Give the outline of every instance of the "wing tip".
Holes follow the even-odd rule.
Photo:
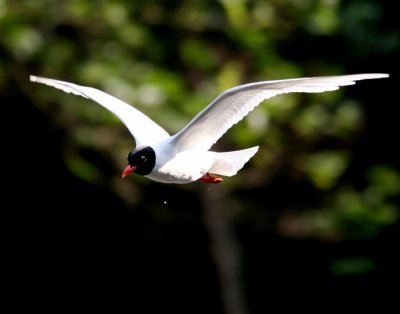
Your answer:
[[[66,93],[70,93],[76,95],[86,98],[90,98],[91,97],[87,96],[83,89],[86,87],[81,86],[71,83],[63,81],[48,78],[32,75],[29,76],[31,82],[39,83],[50,86],[63,91]]]
[[[31,82],[46,84],[47,84],[51,81],[53,80],[51,79],[50,79],[43,77],[32,75],[30,75],[29,78]]]
[[[39,78],[38,76],[33,75],[29,75],[29,78],[31,82],[37,82]]]
[[[362,74],[360,75],[364,75],[366,79],[372,79],[383,78],[387,78],[391,76],[387,73],[365,73],[367,74]]]

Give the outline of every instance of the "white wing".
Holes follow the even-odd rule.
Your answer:
[[[356,74],[355,75],[333,76],[291,79],[283,80],[257,82],[238,86],[227,90],[221,94],[204,109],[191,120],[183,129],[171,138],[171,143],[175,144],[179,152],[180,151],[191,149],[199,149],[208,150],[228,129],[241,120],[252,110],[263,101],[279,94],[295,92],[312,93],[316,93],[337,90],[340,86],[353,85],[358,80],[384,78],[390,76],[387,74]]]
[[[62,90],[67,93],[71,93],[77,95],[93,100],[117,116],[126,126],[134,138],[137,146],[153,144],[170,137],[166,131],[145,115],[130,105],[106,93],[94,88],[82,86],[67,82],[51,79],[35,76],[30,76],[31,81],[45,84],[56,88]]]

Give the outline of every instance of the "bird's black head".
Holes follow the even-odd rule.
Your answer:
[[[124,170],[121,177],[124,177],[130,173],[134,172],[140,175],[146,175],[150,173],[153,169],[155,165],[156,159],[156,155],[153,149],[149,146],[142,146],[135,149],[128,154],[128,166]]]

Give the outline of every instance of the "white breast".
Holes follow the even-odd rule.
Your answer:
[[[182,184],[192,182],[197,180],[207,173],[213,165],[217,153],[206,151],[190,150],[178,154],[168,160],[162,160],[156,161],[156,165],[151,174],[146,176],[158,182],[169,183],[175,183]]]

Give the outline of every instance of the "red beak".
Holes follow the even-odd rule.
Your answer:
[[[129,165],[123,170],[122,174],[122,178],[124,178],[129,174],[134,171],[137,167],[138,166],[133,166]]]

